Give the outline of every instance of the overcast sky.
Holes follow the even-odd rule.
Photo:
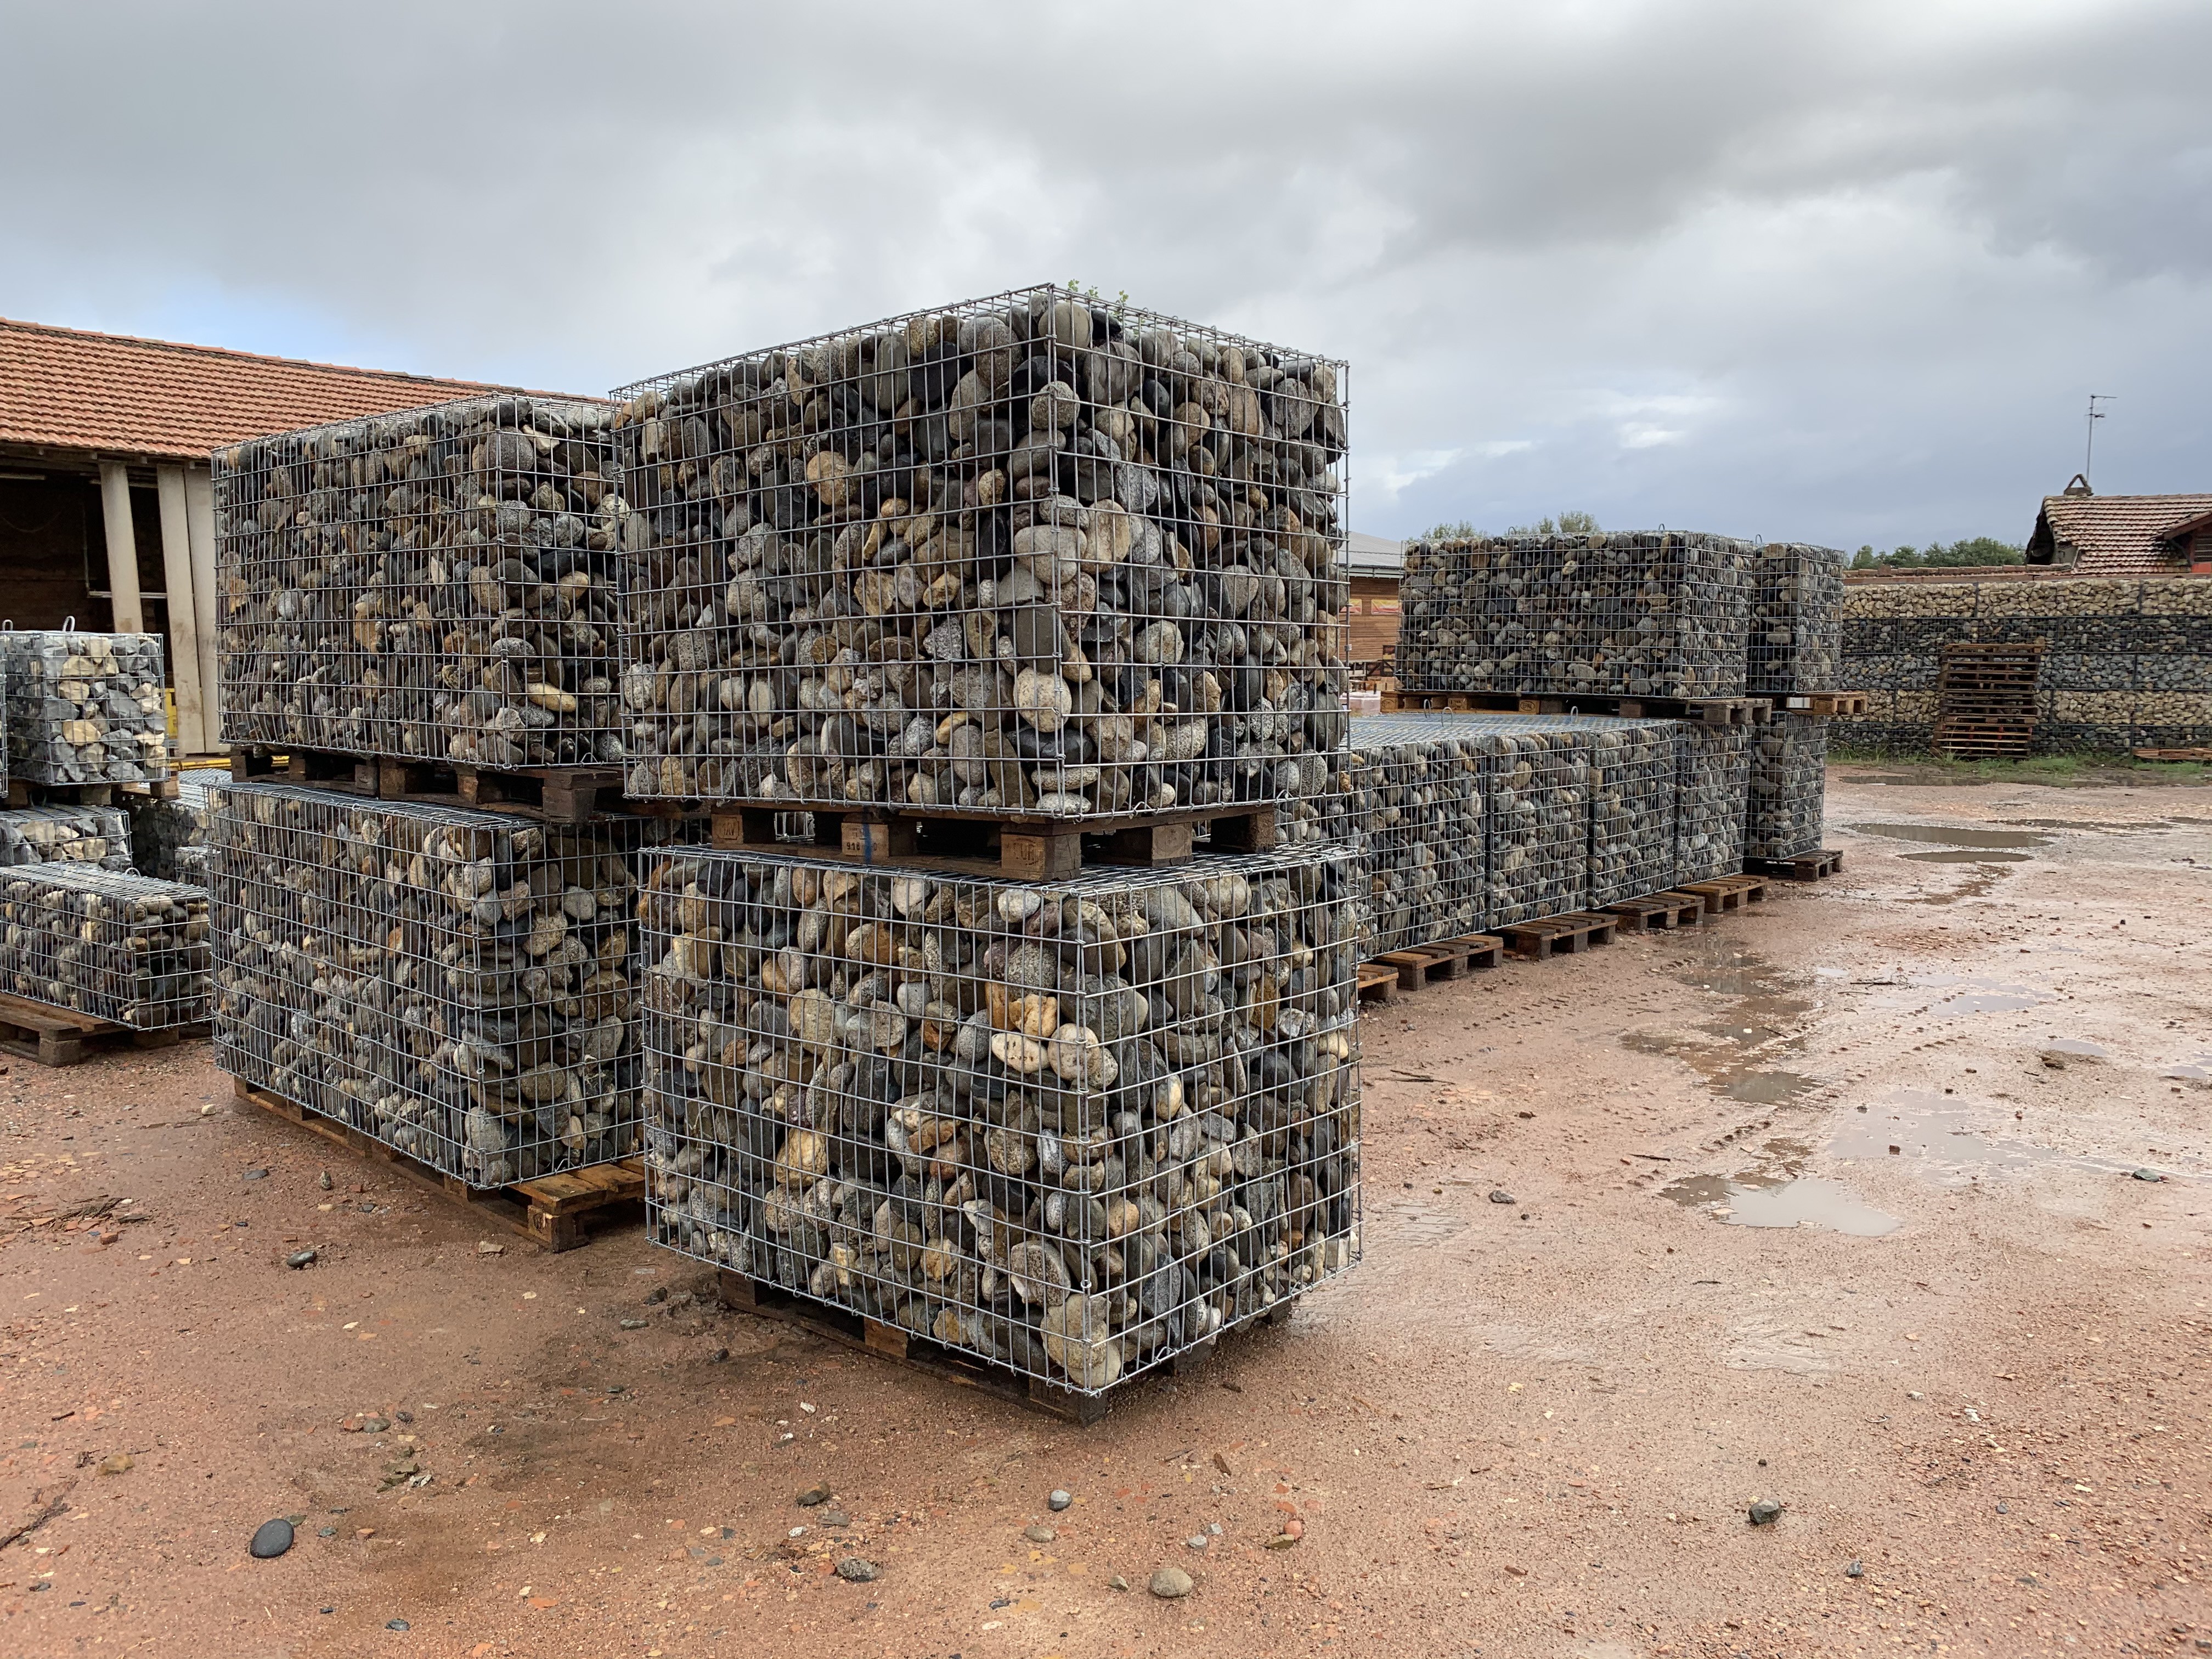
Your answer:
[[[1496,528],[1575,506],[1619,528],[1654,525],[1881,547],[1985,533],[2024,539],[2037,500],[2081,466],[2087,394],[2118,394],[2097,434],[2100,492],[2212,490],[2212,15],[2204,1],[1776,3],[1774,0],[1404,4],[833,5],[457,4],[68,7],[0,0],[9,89],[0,105],[9,204],[0,237],[0,315],[574,392],[1003,288],[1072,276],[1147,307],[1350,360],[1354,526],[1395,537],[1446,518]]]

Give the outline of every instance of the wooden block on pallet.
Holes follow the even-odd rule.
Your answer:
[[[1606,907],[1606,912],[1619,918],[1621,925],[1630,931],[1673,930],[1686,923],[1693,926],[1703,919],[1704,901],[1696,896],[1674,892],[1665,892],[1615,902]]]
[[[1618,925],[1617,918],[1586,912],[1565,914],[1502,927],[1498,932],[1515,952],[1540,962],[1557,953],[1574,953],[1613,942]]]
[[[1817,851],[1779,859],[1747,860],[1759,874],[1802,882],[1824,879],[1838,872],[1843,867],[1844,855],[1838,849],[1821,849]]]
[[[1358,969],[1357,986],[1358,998],[1362,1002],[1386,1006],[1397,1001],[1401,979],[1396,969],[1377,963],[1361,964]]]

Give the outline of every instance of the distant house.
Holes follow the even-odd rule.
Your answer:
[[[1351,602],[1347,612],[1350,635],[1346,660],[1354,663],[1375,663],[1395,653],[1400,614],[1399,586],[1403,569],[1403,544],[1355,531],[1348,536],[1347,556],[1351,584]]]
[[[185,753],[212,752],[219,746],[210,451],[251,436],[512,388],[314,363],[0,319],[0,614],[22,628],[58,628],[70,616],[85,629],[165,635],[179,743]]]
[[[2212,536],[2203,532],[2212,520],[2212,494],[2095,496],[2079,475],[2063,494],[2044,498],[2025,552],[2026,565],[2063,568],[2081,576],[2172,574],[2186,572],[2195,562],[2212,562]]]

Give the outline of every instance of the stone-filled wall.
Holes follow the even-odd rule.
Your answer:
[[[625,388],[618,416],[630,623],[623,681],[633,796],[977,808],[1003,817],[1103,817],[1286,796],[1304,775],[1285,763],[1342,749],[1346,731],[1344,366],[1049,287],[952,306],[739,357]]]
[[[160,781],[169,772],[164,645],[159,635],[91,633],[72,630],[0,631],[0,678],[3,678],[8,776],[15,781],[52,785]]]
[[[122,871],[133,869],[133,851],[128,821],[121,807],[70,804],[37,805],[0,811],[0,866],[11,866],[60,863]],[[143,872],[173,879],[161,872]]]
[[[2046,641],[2039,689],[2035,747],[2041,751],[2195,746],[2212,743],[2212,581],[2199,578],[2087,578],[1846,584],[1843,613],[1843,680],[1870,697],[1866,717],[1836,722],[1833,740],[1851,748],[1926,750],[1933,738],[1942,647],[1954,642]]]
[[[196,1024],[207,1018],[210,961],[209,895],[198,889],[87,865],[54,862],[0,870],[0,988],[12,995],[143,1030]]]
[[[1360,1140],[1356,972],[1346,871],[1322,852],[1217,857],[1174,871],[1093,870],[1064,881],[1016,884],[749,852],[672,853],[653,862],[643,891],[649,1226],[662,1244],[1073,1389],[1093,1394],[1347,1267],[1359,1254]]]
[[[1749,789],[1743,849],[1747,860],[1779,860],[1820,849],[1825,818],[1825,773],[1828,742],[1826,721],[1800,715],[1777,714],[1769,723],[1751,728]]]

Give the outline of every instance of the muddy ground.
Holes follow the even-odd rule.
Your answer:
[[[1101,1425],[1081,1431],[697,1299],[699,1273],[629,1231],[548,1257],[286,1125],[235,1105],[203,1047],[0,1078],[0,1534],[38,1523],[0,1553],[0,1654],[416,1656],[1685,1655],[2165,1653],[2212,1648],[2210,1360],[2212,789],[1893,786],[1838,778],[1829,816],[1847,872],[1692,933],[1652,935],[1431,990],[1366,1022],[1366,1260],[1279,1329],[1238,1334],[1194,1377],[1141,1385]],[[289,1514],[299,1538],[281,1559],[248,1559],[254,1528]],[[1146,1593],[1163,1565],[1194,1576],[1185,1601]],[[131,1200],[92,1221],[52,1218],[101,1196]],[[848,1557],[878,1565],[872,1583],[834,1576]]]

